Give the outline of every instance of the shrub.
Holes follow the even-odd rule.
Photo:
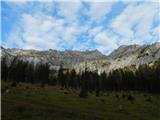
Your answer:
[[[66,92],[65,90],[64,94],[68,94],[67,90]]]
[[[150,96],[145,100],[148,102],[152,102],[152,97]]]
[[[117,94],[114,96],[118,99],[119,99],[119,95]]]
[[[109,96],[109,93],[104,93],[103,96]]]
[[[122,94],[122,98],[126,98],[126,95],[124,94]]]
[[[16,87],[17,85],[17,83],[16,82],[12,82],[11,87]]]
[[[106,101],[104,99],[100,99],[102,100],[100,101],[104,103]]]
[[[15,107],[18,112],[24,112],[26,109],[25,105],[18,105]]]
[[[25,89],[29,89],[29,86],[26,86]]]
[[[118,107],[119,112],[120,111],[123,111],[124,109],[123,105],[120,104]]]
[[[99,91],[96,91],[96,97],[99,97],[100,95]]]
[[[128,96],[128,100],[130,101],[134,101],[135,99],[130,93]]]
[[[88,96],[86,92],[81,91],[79,95],[79,97],[84,98],[86,98]]]

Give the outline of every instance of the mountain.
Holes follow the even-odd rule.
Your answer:
[[[12,59],[16,57],[21,60],[26,61],[32,62],[36,64],[40,62],[41,63],[47,63],[49,64],[51,69],[59,69],[59,67],[62,63],[63,66],[68,68],[69,66],[70,68],[74,65],[81,62],[85,61],[89,61],[101,59],[105,59],[107,57],[97,50],[90,51],[86,51],[82,52],[83,51],[60,51],[49,49],[51,50],[45,51],[31,50],[15,49],[16,48],[10,49],[6,49],[2,47],[1,48],[1,55],[2,57],[6,56],[8,60],[8,65]]]
[[[145,45],[141,46],[135,45],[125,46],[127,47],[121,48],[121,47],[117,49],[118,50],[112,52],[109,57],[114,60],[115,60],[116,64],[119,65],[125,66],[132,65],[138,65],[142,64],[149,63],[160,60],[160,43],[156,42],[158,43],[155,43],[151,45]],[[120,51],[122,52],[119,52]]]
[[[97,70],[100,72],[105,71],[109,71],[113,69],[122,68],[126,66],[136,65],[136,66],[147,63],[150,64],[155,61],[159,61],[160,59],[160,43],[158,42],[155,43],[151,45],[141,45],[143,46],[137,45],[124,45],[113,51],[110,55],[106,56],[97,50],[89,51],[61,51],[53,50],[51,49],[47,51],[29,50],[18,49],[12,48],[13,49],[8,49],[1,47],[1,57],[6,57],[8,60],[8,64],[10,64],[11,60],[16,57],[21,60],[26,61],[32,62],[36,64],[40,62],[41,63],[47,63],[50,65],[50,69],[54,69],[58,70],[61,64],[66,68],[72,69],[72,68],[76,69],[77,73],[83,71],[87,67],[88,70],[93,71]]]
[[[92,71],[97,70],[100,72],[107,71],[105,72],[115,69],[122,68],[127,66],[131,66],[133,65],[138,66],[142,64],[150,64],[156,61],[160,61],[160,43],[158,42],[155,43],[151,45],[141,45],[143,46],[137,45],[125,45],[121,46],[117,49],[112,52],[106,59],[100,60],[96,60],[88,62],[87,61],[87,66],[86,63],[85,62],[79,63],[74,66],[75,69],[80,72],[80,71],[84,70],[84,69],[86,65],[88,69]]]

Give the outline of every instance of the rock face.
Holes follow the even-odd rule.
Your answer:
[[[120,67],[120,66],[124,67],[122,66],[134,65],[138,65],[152,62],[160,60],[160,43],[154,43],[156,44],[149,45],[139,46],[135,45],[127,46],[121,49],[121,47],[112,53],[111,53],[109,57],[115,61],[117,66]],[[118,51],[121,51],[119,54]]]
[[[148,64],[152,63],[156,61],[160,61],[160,43],[158,42],[151,45],[146,45],[142,46],[138,45],[121,46],[110,54],[111,55],[107,56],[107,59],[101,60],[97,60],[89,62],[87,62],[87,66],[86,63],[81,63],[75,66],[75,69],[78,69],[78,71],[83,70],[81,69],[85,68],[86,65],[89,70],[93,70],[97,69],[100,72],[105,71],[109,71],[115,69],[122,68],[128,66],[134,65],[138,66],[142,64]]]
[[[97,50],[89,51],[83,51],[85,52],[79,51],[60,51],[49,49],[51,50],[45,51],[30,50],[14,49],[6,49],[2,47],[1,48],[1,57],[7,56],[8,60],[8,65],[14,57],[16,57],[21,60],[26,61],[32,62],[36,64],[37,63],[47,63],[49,64],[51,69],[59,69],[60,64],[63,64],[63,66],[70,69],[74,68],[78,72],[84,71],[86,67],[89,71],[93,71],[98,70],[98,72],[109,71],[113,69],[122,68],[126,66],[134,65],[139,66],[137,65],[148,63],[148,64],[160,60],[160,43],[158,42],[151,45],[142,45],[144,46],[136,45],[131,45],[127,46],[125,45],[121,46],[110,54],[109,56],[106,56],[101,53]]]

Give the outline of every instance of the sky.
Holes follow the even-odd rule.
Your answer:
[[[126,0],[109,0],[96,0],[56,0],[41,0],[37,1],[29,0],[1,0],[1,45],[8,48],[34,49],[41,50],[55,49],[58,50],[81,50],[81,51],[98,49],[98,50],[107,55],[117,48],[122,45],[139,44],[141,45],[146,44],[151,44],[155,42],[160,42],[160,3],[158,0],[146,1],[135,0],[135,2],[130,2]]]

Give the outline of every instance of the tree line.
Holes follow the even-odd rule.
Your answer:
[[[98,96],[99,96],[101,92],[112,91],[140,91],[145,92],[160,93],[160,62],[154,62],[152,66],[147,64],[141,65],[137,68],[136,66],[132,66],[118,69],[110,71],[109,73],[104,72],[100,74],[96,71],[93,72],[86,70],[80,74],[77,74],[75,70],[70,70],[64,69],[62,65],[61,65],[59,71],[49,70],[49,65],[40,63],[39,64],[35,64],[31,62],[25,62],[16,58],[14,58],[11,62],[9,66],[7,63],[7,59],[8,58],[4,57],[1,60],[1,79],[4,80],[8,80],[16,82],[26,82],[35,84],[38,83],[42,85],[43,86],[46,84],[53,85],[57,85],[65,89],[76,89],[80,90],[80,96],[83,97],[87,96],[87,94],[91,92],[95,92],[97,97]]]
[[[5,57],[4,56],[1,60],[1,80],[7,80],[17,82],[24,82],[31,83],[35,84],[33,83],[38,83],[42,85],[47,84],[49,79],[48,80],[49,72],[49,65],[47,64],[34,64],[33,62],[29,63],[31,62],[26,62],[22,60],[20,60],[16,58],[13,59],[9,65],[7,62],[7,58]]]

